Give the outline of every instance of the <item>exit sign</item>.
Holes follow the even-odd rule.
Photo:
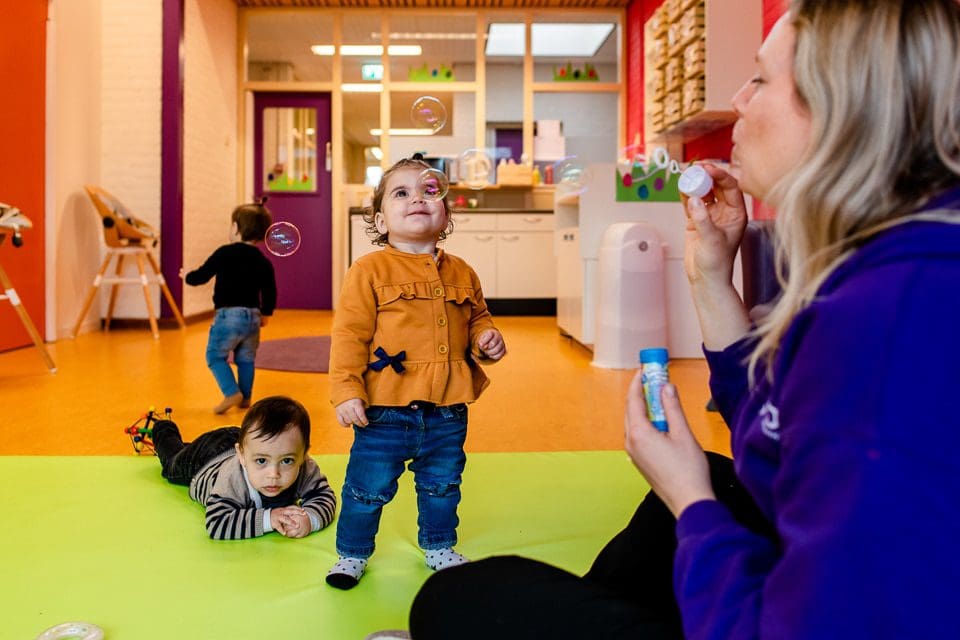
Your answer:
[[[383,65],[374,63],[361,64],[361,72],[362,80],[367,81],[378,81],[382,80],[383,74]]]

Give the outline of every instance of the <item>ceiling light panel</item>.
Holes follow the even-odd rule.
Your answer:
[[[532,28],[532,54],[536,57],[590,58],[594,56],[613,31],[614,25],[609,23],[533,23]],[[524,23],[491,23],[488,28],[486,51],[486,56],[524,56]]]

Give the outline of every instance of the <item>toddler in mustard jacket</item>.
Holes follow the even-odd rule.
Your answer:
[[[373,552],[382,509],[394,496],[407,462],[414,475],[419,514],[419,545],[424,549],[426,564],[435,570],[464,563],[467,559],[452,549],[456,545],[461,478],[466,458],[463,448],[467,426],[467,404],[477,399],[489,382],[477,362],[500,360],[506,353],[505,344],[488,311],[476,272],[463,260],[436,247],[452,228],[447,198],[431,199],[419,191],[418,178],[430,166],[417,157],[399,161],[385,172],[374,194],[372,212],[367,218],[375,244],[386,245],[382,250],[360,257],[347,272],[334,318],[330,367],[331,399],[341,426],[354,428],[354,438],[342,493],[342,507],[337,527],[336,545],[339,558],[326,577],[328,585],[347,590],[357,585]]]

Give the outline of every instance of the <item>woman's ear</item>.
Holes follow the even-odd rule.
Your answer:
[[[377,231],[381,234],[385,234],[388,232],[386,224],[384,215],[378,211],[375,215],[374,221]]]

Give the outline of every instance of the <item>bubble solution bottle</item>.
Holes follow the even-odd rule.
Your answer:
[[[681,192],[689,197],[697,197],[702,199],[713,190],[713,181],[711,177],[703,167],[699,165],[691,165],[682,172],[678,181],[678,187]]]
[[[667,422],[661,399],[661,392],[663,385],[669,382],[668,367],[668,350],[664,348],[650,348],[640,350],[639,355],[641,366],[641,375],[648,416],[654,427],[661,431],[668,431]]]

